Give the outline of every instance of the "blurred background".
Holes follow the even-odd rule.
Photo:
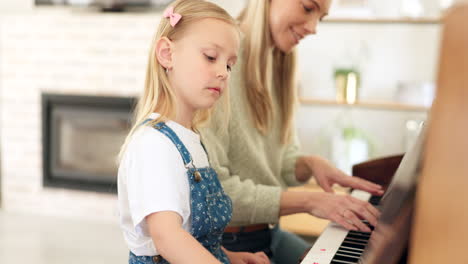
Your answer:
[[[120,232],[116,207],[116,173],[115,156],[128,130],[131,107],[142,88],[150,41],[168,0],[0,0],[0,263],[126,263],[127,250]],[[418,135],[421,122],[425,121],[434,96],[441,28],[441,17],[457,0],[335,0],[328,16],[318,27],[318,35],[308,37],[299,44],[299,88],[300,104],[296,118],[298,133],[304,152],[322,155],[349,174],[353,164],[366,160],[405,152]],[[282,226],[312,240],[327,222],[297,218],[282,220]],[[244,6],[245,1],[215,0],[235,17]]]

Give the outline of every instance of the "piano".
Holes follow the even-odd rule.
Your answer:
[[[384,185],[386,189],[384,196],[380,199],[362,191],[354,190],[350,195],[363,200],[367,200],[379,207],[382,213],[377,224],[370,233],[349,231],[333,223],[329,224],[303,259],[300,264],[385,264],[408,263],[412,264],[461,263],[468,263],[466,248],[468,244],[468,202],[468,176],[468,137],[468,92],[468,5],[461,3],[450,10],[443,19],[444,24],[439,62],[436,98],[430,111],[430,118],[411,151],[405,154],[400,163],[397,156],[356,165],[353,169],[353,174]]]
[[[379,228],[381,224],[392,222],[395,218],[395,208],[400,208],[403,202],[408,202],[408,196],[404,194],[410,194],[414,190],[420,167],[420,159],[426,132],[424,128],[420,134],[412,149],[404,155],[399,155],[370,161],[353,166],[353,175],[371,180],[384,186],[385,192],[382,197],[377,196],[373,196],[369,193],[359,190],[353,190],[350,195],[358,199],[368,201],[373,205],[381,210],[381,216],[376,227],[371,226],[367,221],[362,221],[369,226],[372,232],[350,231],[333,222],[328,225],[316,241],[311,249],[303,259],[301,264],[349,264],[362,263],[369,253],[365,252],[369,250],[368,245],[375,228]],[[373,175],[378,175],[379,178],[369,179]]]

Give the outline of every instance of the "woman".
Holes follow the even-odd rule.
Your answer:
[[[310,245],[295,235],[281,230],[278,225],[270,227],[278,222],[280,216],[298,213],[308,213],[315,216],[332,220],[351,230],[371,231],[359,219],[365,219],[375,225],[379,212],[368,203],[350,197],[333,194],[332,185],[336,183],[345,186],[361,189],[379,195],[383,193],[381,187],[367,181],[346,175],[318,156],[307,156],[299,152],[293,121],[296,102],[295,74],[296,70],[296,53],[294,48],[305,35],[315,34],[317,24],[328,12],[331,0],[250,0],[247,6],[238,18],[243,36],[237,68],[233,70],[230,83],[230,95],[231,111],[228,125],[223,122],[223,113],[215,113],[208,127],[202,130],[201,134],[213,166],[217,172],[224,188],[233,201],[233,218],[223,237],[223,245],[229,250],[254,252],[262,250],[269,255],[273,263],[296,263]],[[308,181],[313,176],[325,192],[316,193],[286,191],[287,186],[296,186]]]

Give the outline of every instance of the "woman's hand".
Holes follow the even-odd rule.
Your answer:
[[[366,180],[356,177],[351,177],[335,167],[328,161],[318,156],[301,156],[296,162],[296,178],[302,182],[308,181],[313,174],[318,184],[327,192],[333,193],[332,187],[335,183],[345,187],[351,187],[351,188],[363,190],[375,195],[382,195],[383,191],[381,186]]]
[[[307,213],[317,217],[327,219],[335,222],[350,230],[357,230],[367,232],[371,232],[367,225],[362,222],[362,220],[367,220],[371,225],[375,226],[380,215],[380,212],[368,202],[357,199],[349,195],[340,195],[332,193],[322,192],[296,191],[285,191],[281,193],[280,204],[280,216],[301,213]]]
[[[337,223],[350,230],[369,232],[372,230],[366,225],[361,220],[367,220],[370,224],[374,226],[377,224],[377,220],[380,215],[380,212],[368,202],[360,200],[349,195],[341,195],[323,192],[323,193],[314,192],[309,194],[308,212],[317,217],[328,219]]]
[[[230,251],[224,248],[222,248],[225,252],[229,259],[231,264],[270,264],[270,260],[269,259],[264,252],[248,253],[250,252],[236,252]]]

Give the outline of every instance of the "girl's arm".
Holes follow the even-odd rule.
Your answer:
[[[185,230],[182,227],[182,219],[180,215],[171,211],[163,211],[148,215],[146,219],[150,234],[158,252],[169,262],[172,263],[210,264],[220,264],[220,262],[207,250],[192,236]]]

